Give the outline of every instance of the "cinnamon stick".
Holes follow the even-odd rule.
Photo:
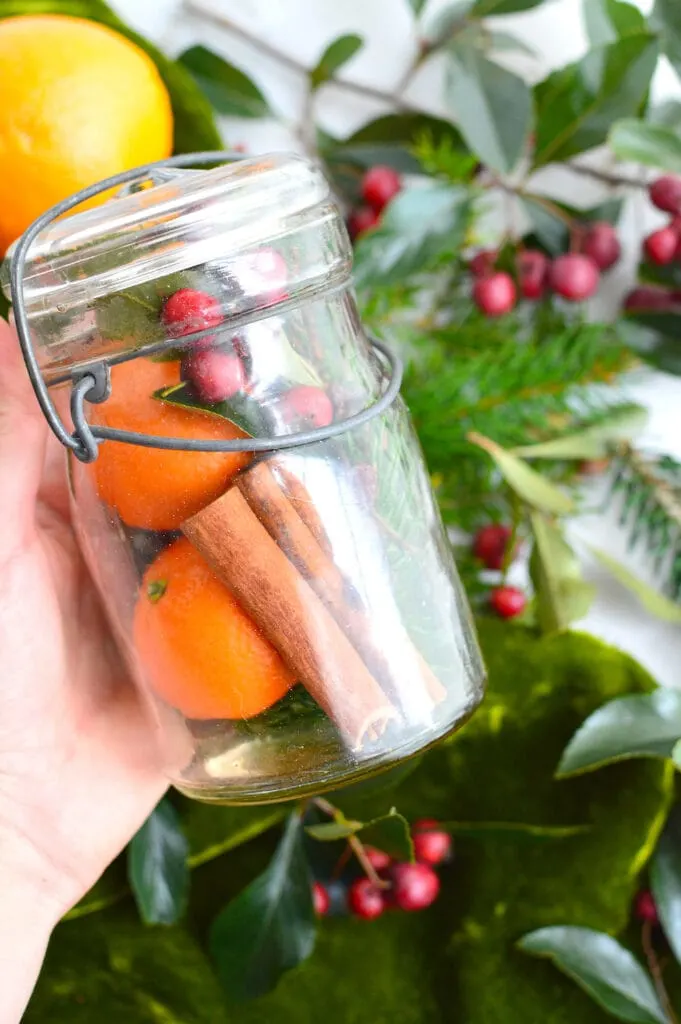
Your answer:
[[[183,532],[198,549],[311,694],[336,724],[352,749],[357,750],[382,736],[390,721],[400,719],[397,711],[327,609],[255,515],[238,487],[234,486],[224,495],[183,524]]]
[[[385,690],[399,701],[408,719],[413,716],[409,713],[429,715],[433,705],[445,699],[446,690],[410,639],[397,614],[391,614],[384,601],[383,646],[379,645],[372,622],[371,611],[331,558],[327,556],[276,479],[269,461],[263,461],[246,470],[238,479],[237,483],[258,518],[314,590]],[[390,639],[390,652],[385,649],[386,634]],[[287,473],[286,486],[293,475]]]

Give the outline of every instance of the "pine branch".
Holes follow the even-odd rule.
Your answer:
[[[648,457],[637,451],[629,443],[622,443],[619,447],[612,492],[622,496],[620,523],[628,529],[630,549],[642,542],[653,559],[655,571],[668,580],[666,588],[674,599],[681,600],[681,464],[670,456]]]

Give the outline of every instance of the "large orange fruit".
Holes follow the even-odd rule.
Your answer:
[[[119,514],[125,524],[134,527],[158,530],[172,530],[225,492],[232,477],[249,460],[245,453],[203,453],[161,450],[105,440],[100,446],[98,459],[92,464],[99,496]],[[90,416],[93,422],[115,428],[167,437],[174,436],[190,439],[232,439],[245,436],[236,426],[223,418],[170,405],[153,398],[154,391],[180,382],[180,364],[139,358],[112,367],[112,394],[101,406],[93,406]]]
[[[172,149],[173,122],[169,96],[154,63],[140,48],[114,30],[85,19],[57,15],[15,16],[0,21],[0,254],[46,209],[78,190],[121,171],[169,156]]]
[[[189,541],[182,538],[163,551],[149,568],[144,577],[134,617],[134,642],[147,680],[156,694],[191,719],[240,719],[254,717],[283,697],[296,680],[278,654]]]

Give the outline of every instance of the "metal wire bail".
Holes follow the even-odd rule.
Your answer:
[[[30,380],[43,413],[51,429],[61,443],[83,462],[92,462],[97,458],[99,445],[102,441],[111,441],[158,449],[203,452],[247,452],[258,453],[295,448],[323,441],[363,425],[386,410],[398,396],[403,374],[402,361],[393,351],[372,336],[370,342],[388,365],[390,376],[386,388],[376,401],[358,413],[328,426],[274,438],[248,438],[228,440],[201,440],[155,436],[89,424],[84,402],[97,403],[105,402],[111,392],[110,365],[136,358],[139,353],[132,353],[127,360],[105,358],[84,370],[74,371],[70,376],[72,383],[70,408],[74,429],[71,434],[62,422],[42,374],[32,343],[23,290],[25,267],[30,246],[41,231],[64,214],[99,194],[135,181],[153,180],[154,171],[163,168],[225,163],[243,159],[243,154],[226,151],[211,151],[194,154],[181,154],[115,175],[82,190],[52,207],[33,222],[16,244],[10,263],[10,292],[17,335]],[[183,345],[189,345],[207,332],[203,330],[183,336]]]

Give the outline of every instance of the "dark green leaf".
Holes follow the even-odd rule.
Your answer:
[[[649,976],[633,955],[609,935],[584,928],[559,926],[540,929],[525,936],[518,944],[520,949],[532,955],[551,959],[557,967],[570,977],[610,1014],[619,1020],[641,1024],[670,1024],[660,1004]]]
[[[530,513],[534,543],[530,564],[530,573],[534,587],[537,620],[542,632],[547,633],[568,628],[572,622],[577,621],[586,615],[595,597],[595,588],[583,579],[579,561],[568,544],[560,527],[554,521],[537,511]]]
[[[633,437],[642,430],[649,418],[647,409],[634,403],[623,403],[606,414],[601,422],[581,432],[540,443],[516,448],[511,453],[525,459],[598,459],[606,457],[612,450],[613,442]]]
[[[333,165],[347,163],[363,168],[379,163],[390,166],[403,173],[421,173],[423,168],[411,151],[420,139],[427,137],[435,147],[446,143],[456,150],[465,151],[464,143],[458,131],[450,122],[424,114],[408,114],[389,114],[365,125],[350,136],[342,140],[327,140],[327,144],[322,147],[323,157]]]
[[[556,256],[564,253],[567,247],[569,235],[566,223],[547,205],[538,198],[524,197],[519,201],[532,225],[532,233],[538,241],[550,255]]]
[[[656,0],[653,10],[650,16],[650,25],[653,30],[660,32],[663,50],[677,72],[677,74],[681,73],[681,7],[676,0]]]
[[[624,0],[583,0],[584,19],[591,47],[596,47],[609,44],[624,36],[646,32],[646,21],[644,16],[636,6]]]
[[[651,887],[662,926],[666,937],[677,961],[681,964],[681,806],[677,804],[671,813],[653,856],[650,868]]]
[[[454,0],[450,4],[438,12],[426,25],[422,33],[423,41],[431,52],[441,47],[456,33],[464,29],[467,24],[467,17],[475,0]]]
[[[491,169],[505,173],[513,170],[522,155],[532,124],[532,92],[523,79],[489,60],[475,47],[452,47],[448,55],[447,84],[447,100],[450,111],[469,147]]]
[[[128,853],[129,881],[142,918],[148,924],[174,924],[182,915],[186,906],[189,891],[188,844],[176,812],[168,800],[164,797],[131,841]]]
[[[681,735],[681,693],[666,689],[659,689],[651,694],[623,697],[606,704],[591,715],[574,735],[563,753],[557,772],[559,777],[585,772],[609,763],[637,757],[651,757],[668,758]]]
[[[362,38],[355,34],[348,34],[338,38],[331,43],[324,52],[318,63],[310,72],[310,82],[314,90],[330,80],[340,68],[348,62],[361,48],[363,44]]]
[[[408,0],[410,6],[415,15],[418,16],[420,15],[427,1],[428,0]]]
[[[476,17],[482,18],[483,17],[504,15],[518,13],[526,11],[541,5],[545,0],[476,0],[471,13]]]
[[[620,583],[634,594],[648,612],[664,621],[674,623],[681,623],[681,606],[668,598],[629,571],[626,567],[606,553],[594,548],[590,549],[597,559]]]
[[[179,57],[179,61],[189,71],[208,97],[217,111],[222,115],[249,118],[267,117],[270,112],[268,103],[259,89],[245,73],[227,62],[221,57],[203,46],[197,45],[187,50]]]
[[[440,828],[454,835],[464,838],[497,840],[506,837],[516,840],[522,839],[542,841],[568,839],[582,834],[589,831],[589,826],[581,825],[564,826],[536,825],[520,822],[495,821],[491,822],[451,822],[446,821],[438,823]]]
[[[520,498],[532,507],[548,513],[559,515],[569,514],[574,508],[574,503],[564,492],[521,460],[491,440],[472,431],[468,436],[470,442],[479,446],[491,456],[510,487],[517,493]]]
[[[614,120],[637,115],[645,100],[658,57],[658,42],[654,36],[641,34],[624,38],[608,46],[591,51],[580,61],[554,73],[536,87],[537,125],[535,159],[536,166],[566,159],[603,144]]]
[[[470,194],[466,188],[448,185],[430,180],[427,184],[405,188],[389,205],[384,214],[380,227],[361,238],[355,250],[355,280],[360,287],[397,282],[422,269],[444,249],[453,249],[463,240],[468,221]]]
[[[4,0],[0,5],[0,18],[18,15],[53,13],[87,18],[112,28],[133,42],[149,55],[156,65],[170,95],[174,119],[174,153],[187,153],[222,148],[222,143],[209,102],[186,70],[178,63],[170,59],[144,38],[130,28],[101,0]]]
[[[681,174],[681,141],[677,131],[660,125],[647,124],[634,118],[618,122],[613,126],[608,139],[610,147],[619,159],[643,164]]]
[[[273,989],[284,972],[296,966],[311,954],[315,944],[315,917],[312,903],[310,874],[302,843],[302,826],[299,814],[292,814],[288,820],[280,843],[267,869],[244,890],[218,915],[211,929],[210,949],[229,999],[236,1002],[258,997]]]
[[[189,844],[188,864],[192,869],[200,866],[252,840],[281,822],[287,812],[286,805],[241,807],[220,807],[200,803],[194,800],[185,800],[182,807],[181,818],[183,829]]]
[[[361,838],[362,843],[380,848],[399,860],[413,860],[413,847],[409,825],[405,818],[393,808],[389,813],[366,823],[360,821],[347,819],[340,813],[334,821],[328,821],[306,827],[306,832],[313,838],[319,841],[336,841],[356,835]]]

